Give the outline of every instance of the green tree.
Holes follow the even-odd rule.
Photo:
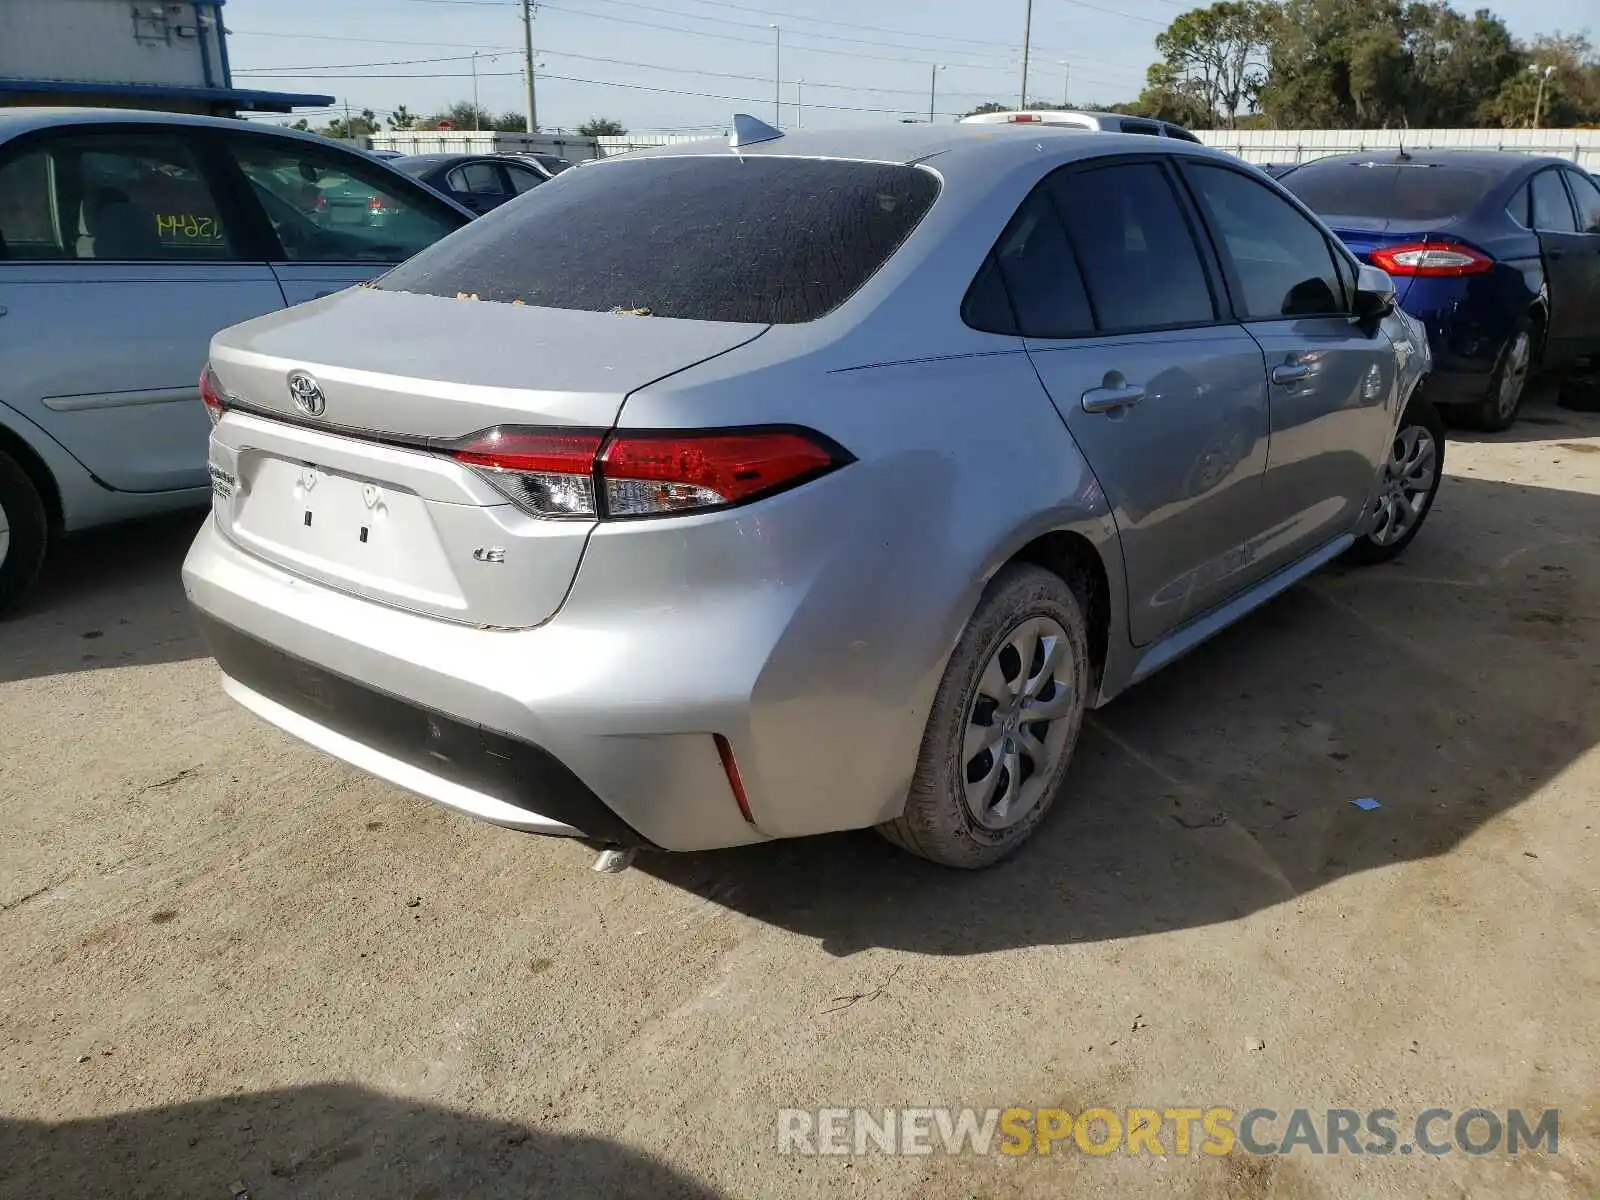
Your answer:
[[[1466,18],[1438,0],[1285,0],[1269,54],[1269,76],[1261,92],[1261,103],[1275,125],[1283,127],[1428,126],[1471,124],[1496,118],[1492,103],[1524,62],[1501,19],[1483,9]]]
[[[507,111],[492,120],[490,127],[497,131],[504,132],[519,133],[526,132],[526,117],[524,113],[513,111]]]
[[[409,110],[406,105],[400,103],[387,119],[387,125],[392,130],[399,131],[410,130],[414,128],[418,120]]]
[[[1201,79],[1184,76],[1168,62],[1162,61],[1148,68],[1146,86],[1129,110],[1137,115],[1171,121],[1189,128],[1210,128],[1218,123],[1218,109],[1213,106],[1209,89]]]
[[[368,136],[379,131],[381,126],[375,113],[370,109],[363,109],[359,115],[349,118],[348,122],[343,118],[335,118],[319,131],[328,137],[343,140],[353,140],[362,136]]]
[[[1194,124],[1213,125],[1218,118],[1231,129],[1242,107],[1252,103],[1266,75],[1268,54],[1276,21],[1276,8],[1259,0],[1220,0],[1209,7],[1182,13],[1155,41],[1163,60],[1151,69],[1162,68],[1160,75],[1146,81],[1151,102],[1188,111],[1197,102],[1210,117],[1194,112]]]
[[[619,136],[628,132],[621,122],[614,119],[602,117],[594,117],[580,125],[578,129],[579,135],[588,137],[611,136]]]

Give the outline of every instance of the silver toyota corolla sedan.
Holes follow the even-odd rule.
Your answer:
[[[1444,438],[1419,386],[1429,366],[1426,336],[1395,307],[1389,277],[1359,264],[1307,210],[1255,169],[1197,144],[1056,128],[916,127],[782,135],[743,119],[733,141],[670,147],[568,172],[445,239],[367,286],[234,327],[214,338],[203,390],[212,414],[213,514],[188,555],[183,580],[232,697],[272,724],[376,775],[478,817],[523,830],[685,851],[872,826],[912,852],[961,868],[994,863],[1033,833],[1063,788],[1082,716],[1334,558],[1393,558],[1421,528],[1441,477]]]

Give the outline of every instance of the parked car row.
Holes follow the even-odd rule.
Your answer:
[[[1600,189],[1567,162],[1516,156],[1352,156],[1294,168],[1279,182],[1173,127],[1127,130],[1118,114],[999,114],[959,126],[788,135],[741,116],[732,139],[628,156],[560,179],[514,155],[378,159],[301,134],[194,117],[35,110],[0,114],[0,351],[13,369],[0,379],[0,605],[22,592],[55,534],[211,498],[213,512],[185,563],[184,583],[234,699],[297,737],[423,795],[502,825],[617,844],[696,849],[870,825],[924,857],[969,868],[997,861],[1029,837],[1061,788],[1084,710],[1102,704],[1335,557],[1382,562],[1405,550],[1430,513],[1446,451],[1436,401],[1492,428],[1513,418],[1529,371],[1600,352]]]

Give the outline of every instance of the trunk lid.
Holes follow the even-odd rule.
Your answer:
[[[230,406],[212,434],[211,463],[215,512],[221,529],[244,550],[302,577],[388,605],[480,626],[516,628],[540,624],[557,610],[575,574],[593,518],[543,519],[522,509],[486,474],[449,457],[449,444],[497,425],[607,431],[630,392],[743,345],[764,333],[765,325],[682,321],[449,299],[359,288],[225,330],[213,339],[211,363]],[[288,383],[292,374],[302,377],[300,406]]]

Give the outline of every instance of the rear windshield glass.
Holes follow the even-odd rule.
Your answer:
[[[484,216],[390,272],[375,285],[380,289],[591,311],[619,311],[664,317],[733,322],[794,323],[816,319],[842,303],[884,264],[931,206],[940,188],[936,176],[919,168],[861,162],[731,155],[644,159],[575,169]]]
[[[1503,176],[1468,169],[1419,165],[1368,165],[1345,163],[1303,165],[1282,178],[1280,182],[1320,215],[1375,218],[1431,220],[1458,215],[1473,205]]]

